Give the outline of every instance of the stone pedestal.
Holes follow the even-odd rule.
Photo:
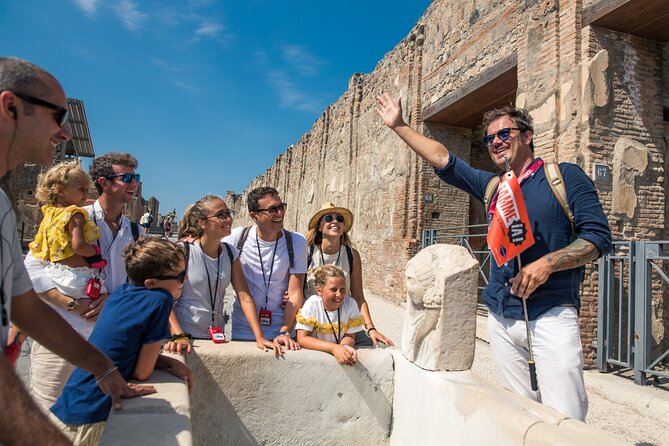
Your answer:
[[[437,244],[422,250],[407,263],[406,274],[407,301],[401,348],[405,357],[423,369],[446,371],[458,371],[470,369],[474,358],[475,339],[478,263],[463,246]]]

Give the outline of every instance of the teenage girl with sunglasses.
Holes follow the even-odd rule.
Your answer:
[[[313,215],[309,222],[306,238],[308,245],[308,270],[327,264],[332,264],[343,270],[349,295],[357,302],[362,316],[364,320],[368,338],[361,333],[356,336],[356,346],[369,345],[369,340],[377,348],[379,341],[390,347],[395,344],[375,328],[363,290],[361,257],[358,251],[352,247],[348,233],[352,227],[353,221],[353,216],[350,210],[337,206],[327,201],[318,212]],[[311,271],[307,275],[305,287],[305,297],[317,294],[314,275]]]
[[[271,349],[278,355],[281,351],[279,345],[271,342],[264,337],[259,324],[255,303],[250,293],[238,258],[239,254],[236,248],[221,241],[222,238],[230,234],[233,218],[225,202],[219,196],[207,195],[186,210],[180,224],[178,237],[187,245],[187,275],[181,297],[175,304],[170,317],[170,329],[173,340],[165,345],[165,350],[171,352],[191,351],[191,339],[210,339],[210,327],[224,329],[224,298],[226,289],[231,282],[240,300],[242,309],[255,336],[257,347],[264,350]]]

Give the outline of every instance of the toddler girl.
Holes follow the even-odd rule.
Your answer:
[[[312,270],[317,294],[310,297],[296,316],[297,341],[302,347],[330,353],[334,356],[338,363],[352,365],[356,362],[357,356],[354,348],[355,340],[355,333],[363,330],[364,321],[360,314],[358,306],[354,299],[347,295],[347,289],[345,276],[342,270],[336,266],[328,264]]]
[[[88,212],[80,206],[84,205],[91,182],[88,176],[77,161],[57,164],[38,177],[38,183],[35,195],[38,200],[45,203],[42,207],[43,218],[34,240],[29,246],[33,256],[46,262],[45,271],[62,293],[74,299],[68,306],[68,310],[76,309],[76,299],[88,297],[94,299],[105,292],[95,270],[102,270],[108,263],[100,256],[100,247],[96,242],[100,236],[98,227],[91,219]]]

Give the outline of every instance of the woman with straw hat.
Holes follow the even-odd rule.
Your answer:
[[[375,328],[363,291],[361,258],[359,252],[352,247],[348,233],[352,227],[353,221],[353,215],[349,209],[338,207],[327,201],[311,218],[308,225],[307,239],[309,252],[307,262],[309,270],[327,264],[336,265],[344,271],[349,295],[355,299],[360,309],[369,338],[376,348],[379,341],[390,346],[395,344]],[[305,290],[305,298],[316,294],[313,273],[309,272],[306,279]],[[356,339],[356,345],[360,345],[360,335]],[[362,343],[368,341],[363,338]]]

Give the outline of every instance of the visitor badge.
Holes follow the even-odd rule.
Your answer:
[[[264,307],[259,311],[259,317],[260,325],[267,326],[271,325],[272,312]]]

